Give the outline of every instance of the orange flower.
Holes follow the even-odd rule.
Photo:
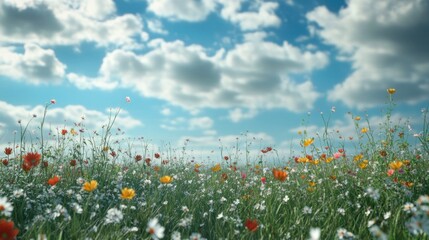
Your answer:
[[[216,164],[215,166],[210,169],[214,172],[217,172],[221,170],[221,165],[220,164]]]
[[[161,183],[166,184],[171,183],[173,180],[174,179],[170,176],[167,175],[162,177],[161,176],[160,181]]]
[[[285,181],[288,176],[288,173],[285,171],[273,168],[275,169],[272,170],[274,178],[278,180],[283,182],[284,181]]]
[[[309,139],[305,139],[303,142],[304,147],[308,147],[309,145],[313,144],[314,140],[314,138],[307,138]]]
[[[390,168],[394,170],[398,170],[402,167],[403,163],[400,161],[393,161],[395,162],[391,162],[389,165]]]
[[[49,179],[47,183],[52,186],[56,185],[60,180],[60,176],[59,178],[56,174],[55,176]]]
[[[38,165],[39,165],[41,158],[41,154],[40,154],[36,152],[29,152],[31,153],[27,153],[24,157],[24,162],[26,163],[31,167],[29,168],[36,167]]]
[[[312,181],[308,181],[310,182],[308,183],[310,187],[315,187],[316,186],[316,182]]]
[[[359,164],[359,168],[364,169],[368,166],[368,162],[370,162],[368,160],[364,160],[360,163]]]
[[[392,95],[393,94],[397,91],[396,90],[395,88],[389,88],[388,87],[387,92]]]
[[[252,220],[251,219],[247,219],[244,224],[247,229],[251,232],[255,232],[258,228],[258,224],[259,225],[257,220],[256,219]]]
[[[356,121],[360,121],[361,119],[361,117],[360,116],[356,116],[355,119]]]
[[[12,221],[8,221],[5,219],[0,219],[0,239],[3,240],[9,240],[16,239],[17,234],[18,236],[19,231],[16,227],[15,229],[14,222]]]
[[[121,192],[121,197],[122,199],[126,199],[130,200],[134,198],[135,196],[135,190],[130,188],[123,188]]]
[[[91,180],[90,182],[85,182],[83,186],[83,190],[84,190],[88,192],[92,192],[93,191],[97,188],[98,184],[99,183],[95,180]]]

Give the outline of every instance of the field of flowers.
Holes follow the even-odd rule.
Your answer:
[[[30,138],[28,124],[20,123],[16,139],[0,153],[0,239],[228,239],[429,239],[429,124],[427,120],[427,109],[422,110],[422,127],[418,133],[411,131],[407,125],[392,122],[393,100],[395,89],[387,89],[388,101],[384,124],[373,127],[367,117],[350,115],[354,122],[357,139],[346,139],[333,135],[329,127],[329,120],[322,118],[326,130],[312,137],[306,130],[298,133],[301,149],[293,156],[287,156],[281,161],[269,161],[278,157],[276,146],[268,146],[259,150],[255,161],[246,161],[233,154],[227,155],[221,152],[217,161],[203,161],[196,157],[186,158],[174,150],[155,151],[147,147],[143,139],[141,148],[124,147],[115,143],[113,129],[117,114],[113,114],[100,133],[90,131],[80,124],[60,129],[45,129],[44,117],[56,100],[51,100],[46,106],[43,119],[39,124],[39,137]]]

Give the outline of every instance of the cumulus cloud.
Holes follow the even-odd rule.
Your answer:
[[[212,128],[214,121],[209,117],[194,117],[196,118],[191,118],[189,121],[189,126],[190,130],[197,129],[208,129]]]
[[[163,28],[163,25],[161,21],[157,19],[153,19],[151,20],[147,20],[147,26],[150,31],[156,33],[165,35],[168,34],[168,31]]]
[[[109,46],[111,45],[132,48],[140,47],[135,38],[141,36],[143,27],[141,18],[136,15],[128,14],[117,16],[115,6],[113,0],[78,0],[70,2],[66,0],[54,1],[43,0],[37,1],[28,1],[9,0],[0,2],[0,41],[6,43],[28,43],[33,42],[42,45],[78,45],[83,42],[89,42],[97,44],[99,46]]]
[[[307,19],[318,26],[316,32],[325,42],[338,48],[342,54],[341,59],[346,59],[352,62],[353,71],[344,81],[336,85],[328,94],[328,98],[333,101],[341,101],[349,107],[366,108],[375,106],[386,101],[385,89],[394,87],[399,91],[395,96],[395,100],[414,104],[428,99],[429,81],[429,32],[425,30],[429,28],[429,1],[415,0],[406,1],[394,0],[386,2],[382,1],[358,0],[347,1],[347,6],[336,13],[331,12],[324,6],[318,7],[307,14]]]
[[[165,0],[147,0],[148,4],[148,10],[154,13],[159,16],[167,18],[171,20],[181,20],[193,22],[197,21],[201,21],[205,19],[209,14],[215,10],[216,6],[216,2],[213,0],[199,0],[187,1]]]
[[[58,60],[53,50],[49,49],[44,49],[35,44],[24,44],[24,53],[19,53],[17,48],[9,47],[0,47],[0,55],[2,56],[0,60],[0,74],[17,80],[26,81],[33,84],[50,83],[57,83],[61,82],[65,73],[66,66]]]
[[[248,109],[271,108],[282,108],[296,112],[305,111],[312,108],[313,104],[319,96],[311,81],[296,82],[290,79],[289,75],[296,73],[307,73],[325,66],[329,62],[326,54],[322,52],[303,51],[285,42],[281,45],[268,42],[251,42],[238,45],[229,51],[221,49],[214,56],[209,56],[204,48],[198,45],[186,45],[181,41],[168,42],[158,39],[149,42],[151,50],[141,55],[132,52],[119,49],[107,54],[100,68],[98,77],[92,78],[76,75],[68,75],[70,81],[77,84],[81,87],[100,87],[98,83],[102,82],[104,86],[117,86],[134,89],[144,96],[162,99],[191,111],[203,108],[228,108],[232,107]],[[85,79],[79,82],[75,79]]]
[[[91,131],[95,130],[100,132],[103,125],[108,123],[111,110],[113,114],[117,111],[114,109],[103,112],[92,110],[80,105],[70,105],[60,108],[53,105],[48,109],[45,122],[45,127],[48,128],[74,127],[74,123],[83,123],[86,129]],[[32,106],[24,105],[14,105],[0,100],[0,124],[2,136],[2,139],[8,140],[12,140],[14,131],[19,129],[18,121],[21,121],[24,126],[31,120],[29,127],[29,131],[36,130],[40,124],[42,119],[45,106],[41,105]],[[139,126],[143,125],[141,121],[130,116],[128,112],[121,110],[117,118],[114,126],[127,130]]]

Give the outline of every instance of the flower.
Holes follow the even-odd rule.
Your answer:
[[[91,180],[90,182],[85,182],[83,185],[83,190],[88,191],[86,192],[91,192],[95,190],[97,188],[98,184],[99,183],[95,180]]]
[[[360,163],[359,164],[359,168],[364,169],[368,166],[368,162],[370,162],[368,160],[364,160]]]
[[[57,184],[60,180],[60,176],[59,178],[56,174],[55,176],[51,178],[46,182],[50,185],[53,186]]]
[[[224,156],[224,160],[227,161],[229,160],[229,157],[228,156]]]
[[[387,172],[387,174],[389,177],[393,175],[395,171],[394,169],[389,169]]]
[[[27,153],[24,157],[24,163],[26,163],[30,166],[30,170],[32,167],[36,167],[40,162],[41,158],[41,154],[40,154],[36,152],[29,152],[31,153]]]
[[[244,224],[247,229],[251,232],[255,232],[257,230],[258,226],[259,225],[257,220],[256,219],[252,220],[251,219],[247,219],[245,222],[245,224]]]
[[[361,119],[361,117],[360,116],[356,116],[355,119],[356,121],[360,121]]]
[[[136,155],[134,158],[136,162],[138,162],[142,160],[142,156],[140,155]]]
[[[126,98],[125,96],[125,100],[128,104],[129,103],[131,102],[131,98],[127,96]]]
[[[403,165],[402,161],[394,161],[390,163],[389,162],[389,167],[394,170],[399,170],[402,166]]]
[[[160,154],[159,153],[155,153],[154,156],[154,157],[158,159],[159,157],[160,159]]]
[[[73,167],[76,166],[77,162],[75,159],[71,159],[73,160],[70,160],[69,164],[71,164],[69,165]]]
[[[14,227],[14,222],[12,221],[8,221],[4,219],[0,219],[0,236],[2,240],[10,240],[15,239],[19,232],[19,230],[18,229]]]
[[[364,126],[361,130],[361,133],[367,133],[369,129],[365,127]]]
[[[220,164],[216,164],[215,166],[210,169],[214,172],[217,172],[221,170],[221,165]]]
[[[120,223],[120,222],[123,218],[123,214],[119,209],[113,208],[108,210],[105,221],[106,224],[113,223]]]
[[[309,139],[305,139],[303,142],[304,147],[308,147],[309,145],[313,144],[314,140],[314,138],[307,138]]]
[[[0,215],[3,215],[7,217],[10,217],[12,213],[13,209],[13,208],[12,204],[8,201],[6,197],[2,197],[1,199],[0,197]]]
[[[4,150],[4,152],[7,156],[8,155],[12,154],[12,148],[8,147],[7,146]]]
[[[161,183],[166,184],[171,183],[173,180],[174,179],[170,176],[167,175],[162,177],[161,176],[160,181]]]
[[[288,173],[285,171],[273,168],[275,169],[272,170],[274,178],[278,180],[283,182],[284,181],[285,181],[288,176]]]
[[[162,239],[164,236],[164,232],[165,228],[158,223],[158,219],[156,218],[152,219],[150,219],[147,225],[146,231],[150,234],[151,234],[152,239]]]
[[[393,94],[397,91],[396,90],[395,88],[389,88],[388,87],[387,92],[392,95]]]
[[[334,158],[336,159],[340,158],[343,154],[339,152],[335,152],[337,153],[334,153]]]
[[[56,104],[56,100],[55,99],[51,99],[50,102],[52,104]]]
[[[320,238],[321,233],[321,229],[319,228],[310,228],[310,240],[319,240]]]
[[[7,159],[3,159],[5,160],[2,160],[3,165],[6,166],[10,163],[9,162]]]
[[[68,132],[67,129],[62,129],[61,131],[61,135],[65,136]]]
[[[266,182],[266,177],[261,177],[261,181],[264,185]]]
[[[126,199],[130,200],[134,198],[135,196],[135,190],[130,188],[123,188],[121,192],[121,197],[122,199]]]

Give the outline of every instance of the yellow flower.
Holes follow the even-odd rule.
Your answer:
[[[335,159],[333,157],[329,157],[324,161],[327,163],[329,163],[333,160]]]
[[[361,129],[361,133],[367,133],[368,132],[368,128],[365,127]]]
[[[389,94],[394,94],[396,91],[396,89],[394,88],[388,88],[387,91]]]
[[[121,193],[121,197],[122,199],[126,199],[130,200],[134,198],[135,194],[135,190],[130,188],[123,188]]]
[[[361,119],[361,117],[360,116],[356,116],[355,119],[356,121],[360,121]]]
[[[95,180],[91,180],[90,182],[85,182],[83,186],[83,190],[84,190],[88,192],[92,192],[93,191],[97,188],[98,184],[99,183]]]
[[[314,140],[314,138],[307,138],[309,139],[305,139],[303,142],[304,147],[308,147],[309,145],[313,144]]]
[[[70,133],[74,136],[78,135],[78,134],[74,128],[73,127],[70,131]]]
[[[395,162],[391,162],[389,165],[390,168],[396,170],[398,170],[402,167],[403,163],[402,161],[393,161]]]
[[[368,166],[368,162],[370,162],[368,160],[364,160],[360,163],[359,164],[359,168],[364,169]]]
[[[160,181],[161,183],[166,184],[171,183],[173,180],[174,179],[170,176],[167,175],[162,177],[161,176]]]
[[[217,172],[221,170],[221,165],[220,164],[216,164],[215,166],[210,169],[214,172]]]
[[[353,158],[355,162],[356,162],[363,158],[363,155],[361,154],[357,154],[359,155],[354,156],[354,158]]]
[[[310,187],[315,187],[316,186],[316,182],[312,181],[308,181],[310,182],[308,183]]]

